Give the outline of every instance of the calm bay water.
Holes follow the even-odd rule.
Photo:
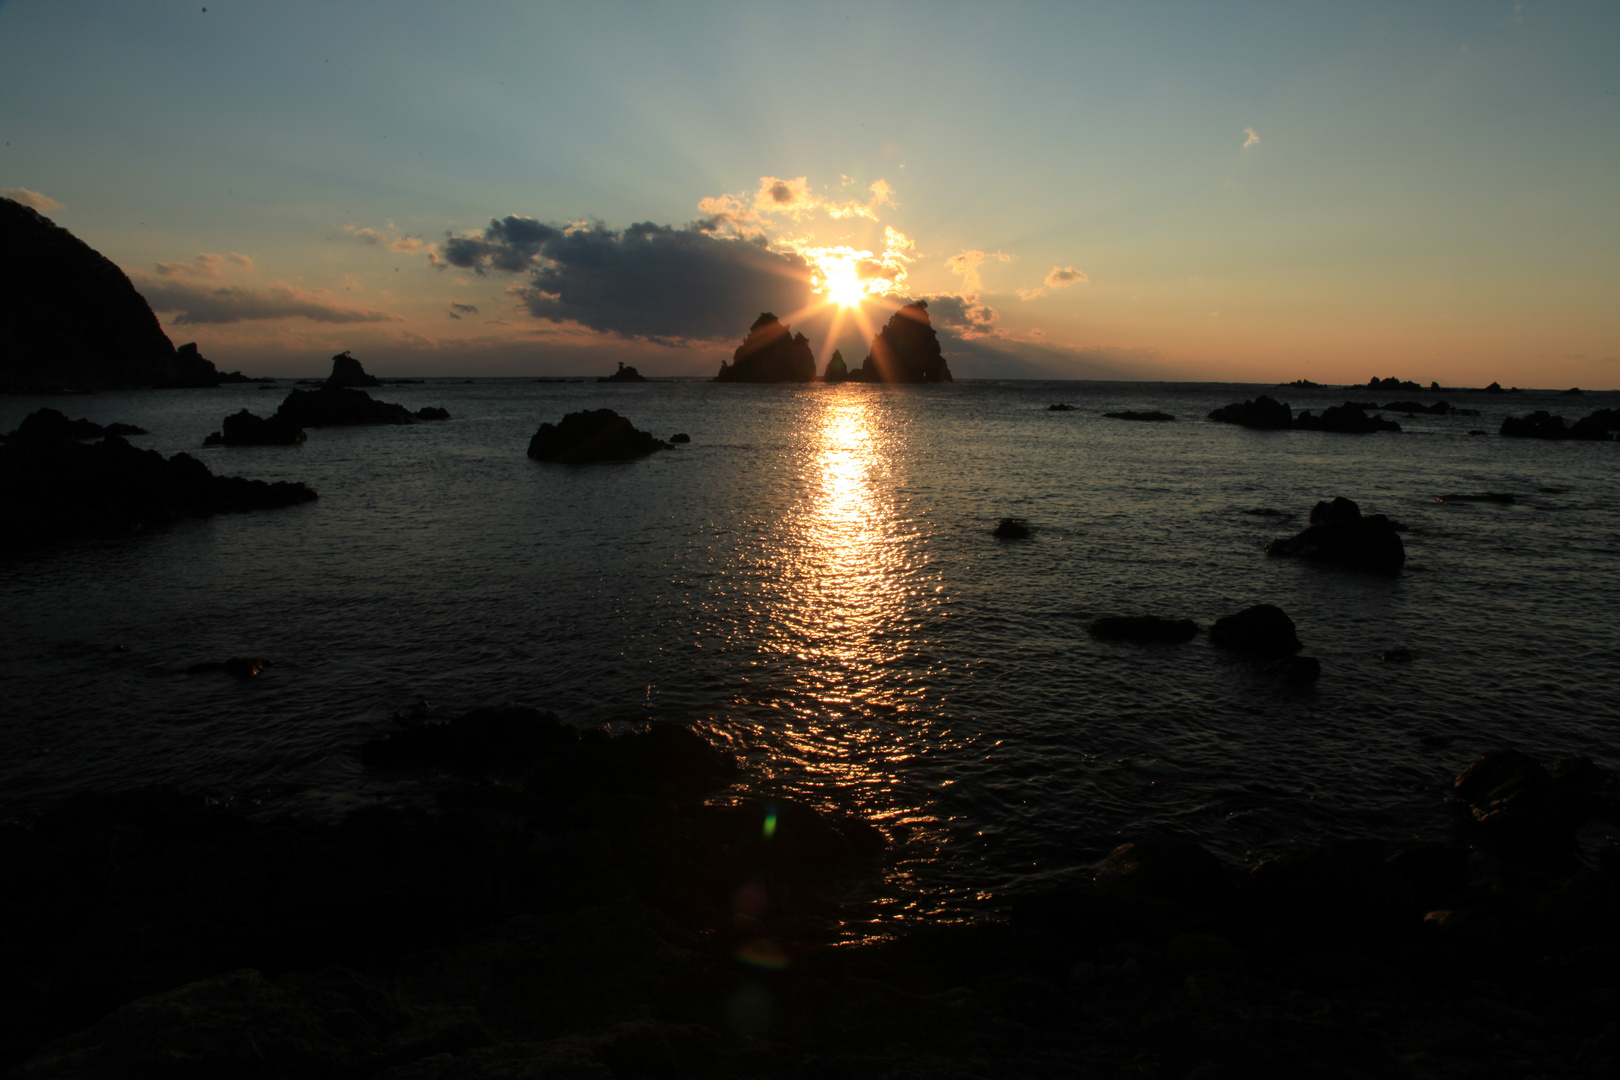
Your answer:
[[[646,385],[447,380],[372,391],[381,400],[447,406],[456,419],[408,428],[315,429],[301,448],[199,448],[203,436],[237,408],[271,411],[285,387],[0,399],[0,431],[41,405],[152,430],[135,444],[196,454],[217,473],[309,482],[319,502],[25,555],[0,564],[1,812],[16,813],[80,789],[166,782],[304,812],[337,813],[367,800],[421,797],[420,779],[362,769],[353,750],[420,698],[447,712],[513,699],[588,725],[661,718],[693,724],[748,759],[747,784],[853,810],[879,823],[893,847],[868,909],[879,921],[958,911],[978,899],[1079,874],[1133,829],[1174,827],[1241,862],[1335,832],[1398,840],[1448,835],[1443,788],[1472,757],[1506,743],[1540,755],[1584,753],[1619,769],[1620,445],[1498,439],[1501,417],[1546,407],[1571,419],[1615,403],[1620,394],[1445,395],[1483,416],[1402,418],[1403,434],[1258,433],[1201,419],[1211,408],[1268,390],[1234,385],[976,382],[934,387]],[[1287,610],[1324,675],[1312,688],[1287,688],[1206,640],[1158,646],[1092,640],[1086,622],[1117,613],[1212,619],[1266,601]],[[1394,580],[1267,558],[1263,543],[1302,528],[1312,503],[1337,494],[1406,523],[1407,569]],[[687,431],[693,443],[639,462],[572,468],[531,463],[523,450],[539,422],[609,406],[661,437]],[[264,656],[276,665],[252,682],[184,669],[234,655]],[[1274,392],[1300,409],[1371,398],[1359,390]],[[1027,542],[997,542],[990,533],[1000,516],[1021,516],[1039,531]],[[1179,417],[1168,425],[1109,421],[1102,412],[1155,407]],[[1513,505],[1437,503],[1435,496],[1489,491],[1516,495]],[[1411,664],[1380,663],[1380,651],[1409,647]],[[1287,522],[1243,513],[1264,507],[1294,515]]]

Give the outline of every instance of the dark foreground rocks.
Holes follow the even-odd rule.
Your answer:
[[[1393,522],[1383,515],[1362,516],[1358,505],[1351,500],[1336,496],[1331,502],[1318,502],[1309,515],[1309,528],[1292,537],[1275,540],[1265,548],[1268,554],[1281,557],[1295,557],[1378,573],[1394,574],[1400,571],[1406,559],[1404,545]]]
[[[248,446],[271,445],[293,445],[306,441],[308,435],[302,428],[279,414],[264,419],[246,409],[223,418],[221,431],[210,434],[204,441],[204,445]]]
[[[608,408],[566,414],[558,424],[543,423],[531,439],[526,455],[533,460],[572,464],[632,460],[668,448],[667,444],[648,433],[635,428],[630,420]]]
[[[0,548],[18,548],[57,541],[81,534],[126,532],[165,524],[184,518],[288,506],[316,499],[316,493],[301,483],[259,481],[213,475],[205,465],[183,452],[166,459],[155,451],[138,449],[116,434],[89,445],[67,437],[40,433],[26,421],[0,447]]]
[[[1349,434],[1366,434],[1382,431],[1401,432],[1400,423],[1377,416],[1370,416],[1362,407],[1347,401],[1344,405],[1328,407],[1318,415],[1314,415],[1308,410],[1302,412],[1295,418],[1293,426],[1299,430],[1310,430]]]
[[[174,793],[79,799],[0,833],[0,854],[17,873],[1,899],[11,924],[37,932],[5,937],[0,1066],[27,1080],[146,1075],[422,1078],[845,1077],[1394,1077],[1433,1080],[1504,1076],[1610,1077],[1620,1069],[1618,882],[1576,862],[1523,862],[1470,822],[1447,841],[1390,845],[1348,836],[1297,848],[1247,869],[1224,861],[1187,836],[1155,832],[1126,835],[1089,880],[1002,897],[995,916],[960,925],[898,927],[866,944],[826,949],[771,914],[781,882],[769,846],[795,819],[779,802],[742,800],[715,814],[606,775],[601,809],[625,801],[625,812],[575,824],[494,814],[363,811],[338,824],[257,820]],[[695,916],[678,891],[690,860],[742,872],[717,923]],[[827,864],[858,869],[870,854],[858,834],[820,817],[799,846]]]
[[[1297,636],[1293,620],[1276,605],[1262,604],[1253,606],[1237,613],[1217,619],[1210,627],[1210,641],[1218,647],[1261,656],[1281,656],[1298,650],[1303,647]]]

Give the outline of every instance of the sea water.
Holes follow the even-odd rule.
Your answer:
[[[0,814],[15,815],[82,789],[169,783],[276,810],[333,815],[372,800],[427,800],[428,778],[361,767],[355,747],[392,728],[392,714],[425,699],[440,715],[507,700],[542,706],[577,724],[615,726],[655,719],[690,724],[746,761],[743,786],[859,813],[886,832],[890,853],[863,903],[871,922],[944,917],[1082,875],[1125,835],[1173,828],[1242,863],[1327,835],[1369,835],[1391,844],[1450,835],[1445,793],[1456,771],[1483,752],[1508,744],[1542,757],[1581,753],[1619,769],[1620,445],[1497,438],[1501,418],[1547,407],[1573,421],[1620,394],[1445,394],[1481,416],[1399,416],[1402,433],[1258,432],[1204,420],[1210,409],[1268,391],[1300,408],[1424,394],[1157,383],[977,382],[911,387],[444,379],[371,391],[380,400],[449,408],[448,423],[314,430],[300,447],[200,448],[203,437],[238,408],[270,413],[287,386],[0,399],[0,431],[42,405],[151,430],[134,444],[197,455],[217,474],[308,482],[321,496],[306,506],[181,523],[143,535],[82,540],[0,563]],[[1323,674],[1316,684],[1293,688],[1201,636],[1180,645],[1097,641],[1085,629],[1098,616],[1146,614],[1208,622],[1260,602],[1283,607]],[[1267,557],[1265,542],[1303,529],[1312,504],[1337,495],[1403,523],[1408,564],[1392,578]],[[539,423],[606,406],[662,438],[687,432],[692,442],[636,462],[572,467],[530,462],[523,451]],[[186,668],[245,654],[274,665],[251,681]],[[991,535],[1000,517],[1025,518],[1033,537],[1006,542]],[[1120,409],[1168,411],[1175,422],[1141,424],[1104,417]],[[1514,496],[1511,503],[1436,501],[1484,491]],[[1411,650],[1406,664],[1379,660],[1392,647]]]

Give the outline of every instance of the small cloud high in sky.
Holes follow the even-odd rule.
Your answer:
[[[412,0],[384,8],[301,2],[184,9],[17,0],[0,6],[0,99],[31,103],[10,115],[0,154],[0,193],[39,210],[123,267],[169,327],[183,327],[222,368],[315,375],[343,348],[388,374],[586,374],[633,362],[646,374],[711,374],[766,309],[807,333],[821,362],[837,347],[857,364],[886,315],[907,298],[927,298],[954,371],[963,376],[1167,378],[1362,383],[1377,372],[1450,385],[1620,386],[1620,348],[1619,74],[1611,56],[1620,14],[1616,4],[1273,5],[1235,4],[928,6],[711,3],[639,10],[632,21],[602,6],[494,2],[459,11]]]

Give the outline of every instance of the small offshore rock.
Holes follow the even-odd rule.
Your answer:
[[[1505,505],[1512,505],[1515,501],[1515,496],[1508,493],[1485,492],[1472,494],[1454,494],[1436,497],[1436,501],[1449,504],[1455,503],[1484,502]]]
[[[279,445],[293,445],[306,441],[307,435],[303,429],[278,413],[268,418],[262,418],[244,409],[223,419],[221,431],[212,434],[205,439],[205,445],[246,446]]]
[[[1253,654],[1283,654],[1296,651],[1303,647],[1297,636],[1294,623],[1280,608],[1269,604],[1261,604],[1219,619],[1210,628],[1211,642],[1220,647]]]
[[[1093,619],[1087,629],[1092,636],[1107,639],[1171,642],[1188,641],[1197,634],[1197,624],[1190,619],[1172,620],[1154,616],[1117,616]]]
[[[527,452],[528,457],[535,460],[571,464],[632,460],[668,448],[666,444],[649,433],[636,429],[630,420],[608,408],[566,414],[558,424],[543,423],[531,439]]]
[[[430,421],[449,420],[452,416],[447,409],[429,406],[418,409],[414,414],[419,420]]]
[[[326,381],[326,385],[337,387],[376,387],[381,385],[381,381],[365,372],[361,363],[346,350],[332,357],[333,369]]]
[[[669,442],[672,444],[687,444],[691,442],[691,438],[689,434],[685,433],[675,433],[670,438]]]
[[[993,532],[994,536],[1000,539],[1026,539],[1032,537],[1032,531],[1024,519],[1012,518],[1002,518]]]
[[[1350,499],[1336,496],[1331,502],[1319,501],[1310,513],[1310,527],[1293,537],[1277,539],[1266,547],[1267,554],[1341,565],[1355,569],[1381,573],[1398,573],[1405,561],[1405,551],[1395,523],[1383,515],[1362,516],[1358,505]]]
[[[1262,395],[1255,400],[1232,404],[1214,410],[1208,414],[1208,419],[1262,430],[1284,430],[1293,427],[1293,415],[1288,403],[1281,403],[1266,395]]]
[[[1168,422],[1177,419],[1173,415],[1157,411],[1123,411],[1106,413],[1104,417],[1131,421],[1146,422]]]
[[[1074,411],[1075,407],[1065,403],[1056,403],[1048,406],[1046,411]]]
[[[1346,401],[1343,405],[1325,408],[1319,416],[1313,416],[1310,411],[1302,411],[1293,423],[1296,429],[1348,434],[1365,434],[1383,431],[1400,432],[1401,428],[1398,423],[1379,416],[1369,416],[1362,406]]]

